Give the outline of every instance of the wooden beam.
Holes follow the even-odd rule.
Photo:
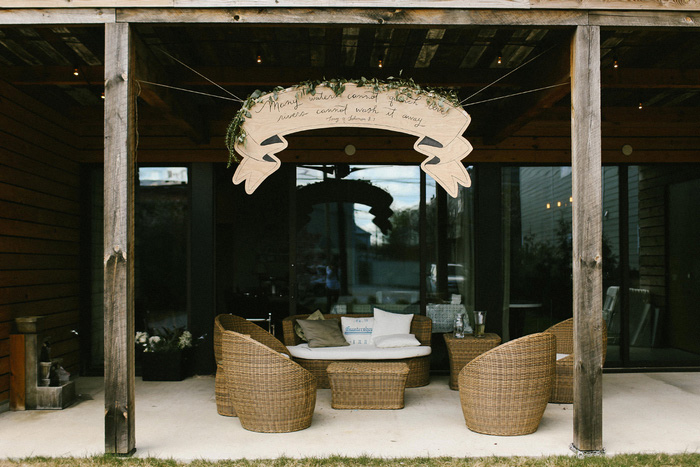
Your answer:
[[[112,8],[89,8],[79,9],[74,7],[62,9],[51,8],[37,9],[20,9],[28,7],[28,2],[16,2],[21,4],[14,9],[3,4],[3,8],[8,7],[5,9],[0,9],[0,25],[31,25],[64,24],[102,24],[115,22],[115,10]]]
[[[700,0],[689,0],[661,3],[657,0],[406,0],[401,3],[402,8],[444,8],[527,9],[592,9],[615,10],[643,9],[648,10],[688,10],[695,11],[700,10]],[[211,8],[245,7],[262,8],[279,8],[291,6],[314,7],[319,3],[315,0],[148,0],[4,0],[8,8],[91,8],[114,7],[171,8]],[[376,8],[386,6],[387,0],[328,0],[323,4],[332,7],[365,8]]]
[[[600,64],[600,28],[596,26],[578,26],[574,34],[571,52],[571,74],[572,194],[573,198],[572,223],[573,255],[574,373],[574,437],[572,447],[581,453],[604,453],[602,435],[602,370],[603,360],[602,337],[602,215],[601,122]]]
[[[320,67],[316,68],[286,67],[247,68],[224,66],[197,66],[197,71],[221,86],[259,86],[273,88],[277,86],[291,86],[309,80],[336,77],[354,78],[364,76],[375,76],[378,72],[377,68],[352,67],[351,71],[344,67]],[[84,66],[80,68],[81,75],[77,77],[73,75],[74,66],[24,66],[20,67],[0,67],[0,78],[17,86],[30,85],[86,85],[86,80],[92,83],[98,83],[102,81],[104,70],[102,66]],[[424,69],[409,70],[405,68],[385,68],[380,74],[388,76],[399,76],[399,71],[404,70],[403,76],[409,76],[417,83],[424,86],[459,87],[474,87],[483,86],[492,82],[503,75],[503,70],[490,69],[450,70],[442,70],[438,73],[428,68]],[[213,86],[211,82],[205,79],[180,65],[160,66],[159,77],[154,76],[150,79],[163,79],[165,84],[180,86]],[[510,86],[518,84],[517,78],[507,78],[493,86]],[[143,68],[150,68],[153,63],[143,63]],[[139,68],[139,73],[155,73]],[[138,74],[139,79],[148,79]]]
[[[92,84],[101,84],[104,79],[104,66],[83,66],[79,68],[80,75],[76,77],[73,73],[75,66],[30,66],[14,67],[0,67],[0,79],[17,86],[53,85],[70,86],[85,86],[88,82]]]
[[[135,451],[135,410],[134,285],[134,199],[136,122],[135,117],[136,102],[132,32],[129,24],[107,24],[105,32],[104,177],[104,257],[105,369],[105,451],[112,454],[129,455]]]
[[[474,9],[476,10],[442,8],[444,4],[440,1],[441,9],[413,8],[387,9],[380,6],[371,9],[355,8],[306,8],[299,4],[297,8],[240,8],[240,4],[230,8],[134,9],[117,9],[117,22],[174,23],[278,24],[288,27],[294,25],[305,26],[310,24],[341,25],[372,25],[425,27],[442,26],[485,25],[500,26],[571,26],[588,23],[587,11],[505,10]],[[485,5],[479,8],[489,8]]]
[[[635,68],[622,68],[620,69],[607,69],[602,71],[601,79],[603,88],[657,89],[696,89],[700,87],[700,69],[670,69],[648,68],[641,69]]]
[[[378,25],[428,27],[473,25],[494,26],[569,26],[590,24],[615,27],[700,27],[700,18],[696,12],[700,10],[698,0],[674,3],[675,7],[658,7],[657,2],[644,2],[624,3],[626,7],[637,11],[624,11],[613,8],[597,11],[588,11],[579,4],[564,6],[555,1],[533,5],[531,9],[504,9],[480,3],[477,8],[469,11],[463,1],[435,1],[435,8],[430,8],[432,2],[426,1],[416,5],[402,5],[402,9],[388,9],[379,1],[373,4],[372,9],[360,8],[357,3],[338,0],[336,5],[325,4],[328,8],[310,8],[317,5],[316,0],[309,0],[312,5],[294,4],[295,9],[270,0],[269,8],[261,8],[261,4],[251,8],[237,2],[229,8],[222,8],[220,0],[211,0],[212,4],[202,3],[185,8],[166,8],[147,1],[140,2],[138,8],[129,8],[118,2],[82,0],[78,9],[75,1],[64,0],[39,2],[14,0],[0,10],[0,25],[53,24],[96,24],[118,22],[168,23],[215,23],[307,25],[312,24]],[[645,8],[652,11],[638,11]],[[517,8],[511,4],[508,8]]]
[[[155,8],[209,8],[213,7],[224,8],[235,7],[274,8],[294,6],[305,7],[314,7],[318,5],[318,0],[174,0],[3,0],[9,8],[39,8],[116,7],[127,8],[132,7]],[[528,8],[531,0],[405,0],[402,4],[403,8],[421,7],[426,8],[462,8],[466,7],[477,8]],[[324,2],[325,5],[337,7],[372,8],[382,7],[386,5],[386,0],[331,0]]]
[[[252,68],[203,66],[196,68],[199,72],[221,86],[256,86],[261,87],[290,86],[306,80],[340,76],[347,77],[348,69],[339,67],[299,68],[280,67]],[[621,68],[602,70],[602,88],[655,89],[700,89],[700,69]],[[16,86],[35,85],[84,85],[88,82],[93,84],[103,82],[104,66],[82,66],[78,77],[73,75],[74,66],[14,66],[0,68],[0,78]],[[411,77],[416,83],[426,86],[455,87],[482,87],[503,76],[504,70],[485,68],[462,70],[441,70],[437,73],[429,68],[423,69],[404,70],[403,75]],[[210,82],[179,65],[161,66],[162,73],[178,86],[212,86]],[[494,84],[494,87],[522,86],[521,80],[516,73]],[[377,72],[376,68],[353,68],[351,78],[357,76],[374,76]],[[397,76],[400,69],[385,68],[382,72],[389,76]],[[567,94],[569,89],[564,87]]]
[[[205,118],[198,110],[198,106],[194,103],[189,94],[182,91],[175,91],[167,88],[146,83],[147,82],[165,85],[171,85],[171,74],[160,66],[158,61],[151,50],[137,36],[133,36],[136,58],[134,74],[139,83],[139,97],[148,105],[159,110],[162,118],[170,124],[177,128],[196,143],[206,143],[208,139],[208,126]]]
[[[613,12],[597,11],[592,11],[588,13],[591,25],[620,27],[682,27],[695,28],[700,27],[700,16],[696,13],[690,11],[686,12],[670,11],[617,11]],[[697,3],[693,2],[692,10],[697,10]],[[677,5],[681,5],[678,1]]]

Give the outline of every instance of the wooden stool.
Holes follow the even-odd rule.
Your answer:
[[[332,408],[337,409],[400,409],[404,407],[404,395],[405,385],[409,371],[408,365],[404,363],[353,361],[341,361],[332,363],[328,366],[327,371],[332,391]]]

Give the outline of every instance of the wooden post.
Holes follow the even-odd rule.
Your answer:
[[[124,23],[105,25],[105,52],[104,157],[104,254],[105,372],[105,452],[120,455],[131,455],[135,450],[135,416],[134,279],[134,189],[135,167],[135,112],[136,100],[132,76],[133,64],[133,43],[129,25]]]
[[[600,48],[600,28],[596,26],[578,26],[574,34],[571,59],[572,179],[573,211],[573,297],[574,333],[574,435],[572,449],[580,455],[603,453],[602,436],[602,214],[601,119]]]

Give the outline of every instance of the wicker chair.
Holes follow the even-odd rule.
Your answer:
[[[309,427],[311,423],[316,401],[316,381],[314,376],[289,358],[248,336],[232,331],[222,331],[222,345],[223,365],[226,376],[226,382],[232,402],[243,428],[254,432],[276,433],[297,431]]]
[[[552,326],[545,331],[554,334],[556,338],[556,354],[567,354],[567,356],[556,361],[556,369],[554,382],[551,396],[549,402],[554,403],[573,403],[573,369],[574,365],[573,332],[573,317]],[[602,346],[603,364],[606,358],[607,342],[607,328],[604,320],[601,319],[603,332]]]
[[[236,416],[236,412],[231,402],[226,385],[226,379],[223,367],[222,344],[222,332],[226,330],[234,331],[247,335],[256,340],[281,353],[289,355],[287,348],[277,339],[268,332],[259,326],[239,316],[228,314],[222,314],[215,318],[213,335],[214,351],[217,368],[215,383],[215,391],[217,410],[220,415],[229,416]]]
[[[467,427],[472,431],[493,435],[524,435],[536,431],[547,405],[551,391],[555,369],[555,337],[550,333],[538,333],[525,336],[498,346],[475,358],[462,369],[458,378],[460,400]]]

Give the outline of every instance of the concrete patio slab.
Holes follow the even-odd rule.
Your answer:
[[[549,404],[537,432],[527,436],[503,437],[477,434],[467,429],[460,407],[458,392],[449,390],[447,376],[433,377],[430,386],[406,390],[404,410],[335,410],[330,407],[330,390],[319,390],[312,427],[298,432],[281,434],[261,434],[243,430],[238,419],[217,415],[214,397],[214,377],[198,376],[181,382],[144,382],[136,378],[136,456],[170,458],[181,460],[295,457],[359,456],[394,457],[452,457],[573,455],[569,448],[573,438],[573,405]],[[633,453],[700,453],[700,373],[683,373],[604,374],[604,446],[608,454]],[[102,378],[77,378],[78,402],[65,410],[9,412],[0,414],[0,458],[16,458],[31,456],[87,456],[104,453],[104,395]]]

